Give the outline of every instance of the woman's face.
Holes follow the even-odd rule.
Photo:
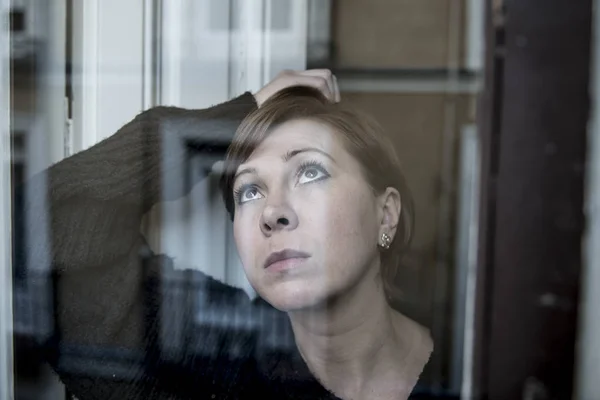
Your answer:
[[[234,184],[235,202],[234,235],[239,254],[250,283],[263,298],[280,310],[291,311],[316,306],[355,287],[370,269],[380,267],[377,244],[384,218],[380,200],[373,192],[363,176],[359,163],[345,150],[337,134],[324,124],[305,120],[287,122],[276,128],[238,169]]]

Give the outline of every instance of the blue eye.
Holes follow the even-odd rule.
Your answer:
[[[234,190],[234,197],[237,204],[241,204],[258,199],[263,197],[256,186],[256,185],[250,184],[241,186],[239,189]]]
[[[298,173],[298,183],[301,184],[322,180],[327,178],[330,176],[327,172],[325,168],[320,162],[314,161],[307,161],[300,166]]]

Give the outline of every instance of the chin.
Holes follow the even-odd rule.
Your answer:
[[[298,311],[318,307],[326,302],[327,297],[325,288],[320,288],[307,282],[297,282],[285,282],[275,283],[258,291],[262,298],[278,310],[286,312]]]

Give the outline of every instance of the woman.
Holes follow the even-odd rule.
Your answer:
[[[55,271],[54,332],[42,340],[46,356],[67,387],[78,399],[267,398],[407,398],[431,352],[431,341],[424,329],[387,306],[380,272],[389,270],[410,238],[410,203],[393,153],[376,126],[335,104],[339,97],[335,80],[327,70],[283,73],[254,96],[248,94],[208,110],[196,111],[160,107],[143,113],[110,138],[53,166],[26,186],[25,202],[30,230],[28,268],[51,264]],[[188,190],[181,182],[181,165],[188,147],[204,152],[224,147],[244,118],[227,157],[223,183],[224,197],[234,222],[235,239],[247,276],[261,297],[251,303],[242,291],[216,281],[198,272],[176,271],[170,258],[152,254],[139,234],[141,218],[157,201],[176,198]],[[225,323],[203,323],[194,313],[198,293],[202,295],[205,315],[214,311],[239,315]],[[285,336],[290,328],[295,340],[288,346],[264,338]],[[254,317],[268,322],[254,325],[238,322]],[[170,298],[181,299],[177,308],[166,307]],[[40,207],[39,198],[49,198],[49,207]],[[315,89],[290,88],[299,85]]]
[[[313,88],[297,87],[279,92],[243,121],[228,152],[223,180],[223,195],[234,224],[234,237],[246,274],[255,290],[270,304],[288,314],[299,351],[309,368],[324,386],[340,397],[351,399],[388,399],[407,398],[432,351],[432,342],[425,330],[390,307],[387,302],[382,276],[397,268],[398,257],[410,240],[412,228],[412,205],[395,153],[378,126],[366,118],[329,101]]]

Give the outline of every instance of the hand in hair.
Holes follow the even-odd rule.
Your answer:
[[[340,94],[336,78],[329,69],[314,69],[313,70],[297,71],[293,71],[287,70],[280,73],[270,82],[256,93],[254,96],[259,107],[270,97],[281,90],[293,86],[308,86],[313,87],[319,90],[330,100],[336,102],[340,102]]]

